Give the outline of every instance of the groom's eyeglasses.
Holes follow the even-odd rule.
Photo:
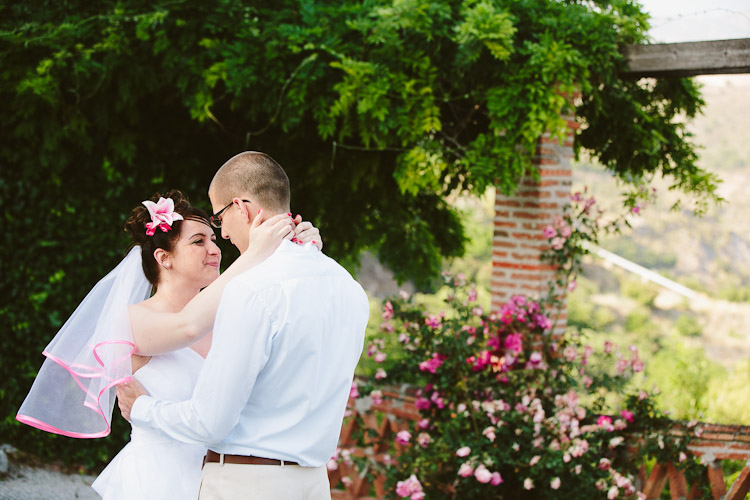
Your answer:
[[[221,228],[222,224],[221,214],[234,204],[231,202],[219,211],[210,217],[210,222],[212,226],[218,229]],[[251,203],[251,201],[246,199],[242,199],[241,201]]]

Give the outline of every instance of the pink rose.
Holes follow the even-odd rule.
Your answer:
[[[632,362],[632,368],[635,373],[638,373],[643,371],[645,367],[644,362],[639,358],[635,358]]]
[[[540,461],[541,457],[542,456],[537,455],[533,457],[532,458],[529,462],[529,466],[533,466],[537,464]]]
[[[409,443],[412,436],[410,435],[412,434],[407,431],[403,430],[404,431],[399,431],[396,436],[396,442],[402,445],[406,445]]]
[[[604,344],[604,351],[606,354],[610,354],[612,352],[613,344],[609,341],[605,341]]]
[[[561,481],[559,477],[554,477],[550,483],[551,488],[555,490],[559,489],[561,485]]]
[[[543,229],[543,234],[545,238],[550,239],[556,236],[557,235],[557,231],[555,229],[552,225],[548,225]]]
[[[377,363],[381,363],[385,361],[387,357],[387,356],[385,353],[381,352],[377,352],[374,357],[374,359]]]
[[[499,472],[493,472],[491,478],[490,482],[493,486],[497,486],[503,482],[503,480]]]
[[[634,421],[634,414],[630,411],[626,410],[622,410],[620,413],[621,416],[631,423]]]
[[[466,446],[459,448],[456,452],[457,457],[463,457],[461,458],[468,456],[471,452],[471,451],[470,447]]]
[[[506,337],[504,341],[504,348],[509,351],[517,353],[521,352],[523,347],[522,344],[522,338],[521,334],[517,333],[515,334],[511,334]]]
[[[465,478],[473,475],[474,471],[473,467],[467,463],[463,463],[460,467],[458,471],[458,475]]]
[[[489,483],[492,478],[492,473],[483,465],[479,465],[476,469],[474,473],[475,478],[481,483]]]
[[[360,395],[357,389],[357,383],[353,382],[350,389],[350,398],[355,399],[359,397]]]
[[[426,448],[431,442],[431,437],[428,433],[424,432],[421,432],[417,437],[417,442],[421,447]]]
[[[610,432],[614,430],[614,426],[613,426],[611,417],[603,415],[601,415],[597,420],[597,425],[602,428]]]
[[[524,489],[529,490],[534,488],[533,481],[532,479],[528,478],[527,477],[524,481],[523,485]]]
[[[370,396],[373,404],[378,405],[382,404],[383,402],[383,395],[381,390],[375,390],[370,393]]]
[[[425,410],[431,407],[431,403],[428,399],[421,397],[416,400],[415,405],[418,410]]]
[[[394,310],[392,305],[390,301],[386,301],[384,305],[382,316],[382,319],[386,321],[390,320],[393,316],[394,314]]]
[[[378,369],[375,375],[375,378],[379,380],[383,379],[387,377],[387,372],[382,368],[378,368]]]
[[[437,328],[440,326],[441,322],[441,318],[438,316],[433,315],[429,315],[425,320],[425,324],[428,326],[432,328]]]

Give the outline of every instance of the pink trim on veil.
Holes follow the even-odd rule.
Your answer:
[[[129,361],[135,350],[135,345],[131,342],[123,340],[112,340],[97,343],[92,350],[94,357],[100,366],[90,366],[73,363],[68,364],[45,350],[43,354],[48,358],[67,370],[76,383],[86,395],[86,401],[82,404],[100,415],[106,426],[105,430],[94,433],[81,433],[62,430],[28,415],[16,414],[16,419],[21,422],[44,431],[75,438],[98,438],[110,435],[111,427],[101,407],[100,400],[103,393],[118,384],[132,380],[132,375],[113,379],[96,394],[92,393],[80,380],[80,378],[101,378],[105,376],[104,363],[97,352],[99,348],[108,344],[124,344],[130,346],[130,353],[115,360],[112,365],[116,366],[125,361]]]

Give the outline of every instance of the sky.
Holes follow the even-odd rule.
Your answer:
[[[650,33],[655,42],[663,43],[741,38],[750,38],[750,0],[639,0],[645,9],[652,16]]]
[[[651,17],[651,28],[649,33],[654,43],[670,43],[743,38],[750,38],[750,0],[638,0]],[[696,77],[702,83],[708,85],[735,85],[750,86],[750,75],[713,75]]]

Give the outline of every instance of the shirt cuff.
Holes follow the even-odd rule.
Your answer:
[[[146,395],[139,397],[135,400],[131,409],[131,423],[138,423],[144,425],[150,425],[149,416],[156,401],[153,397]]]

